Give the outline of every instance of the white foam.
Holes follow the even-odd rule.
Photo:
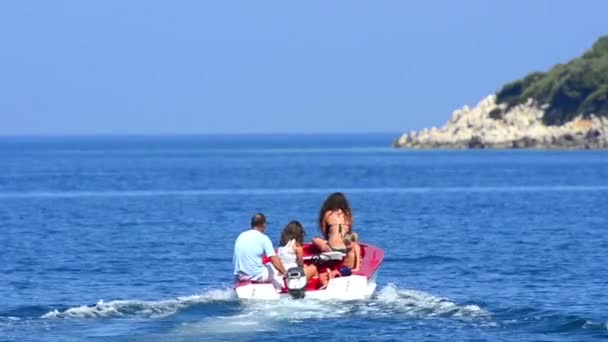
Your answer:
[[[275,321],[266,319],[258,316],[252,312],[245,313],[232,316],[219,316],[209,317],[197,322],[184,323],[172,331],[168,339],[180,339],[189,336],[201,336],[218,335],[222,336],[228,334],[234,335],[261,332],[272,331],[276,329]]]
[[[247,331],[252,329],[267,331],[280,322],[298,322],[311,319],[342,318],[352,315],[373,317],[403,315],[411,317],[449,317],[467,319],[489,317],[487,313],[476,304],[460,305],[450,300],[421,291],[410,289],[400,289],[391,283],[380,290],[375,298],[365,301],[330,302],[307,299],[296,300],[289,298],[282,298],[277,301],[240,301],[242,310],[237,314],[232,316],[211,316],[198,323],[192,323],[182,328],[191,332],[212,331],[218,333],[222,332]],[[206,291],[200,294],[159,301],[125,300],[118,300],[107,302],[100,300],[96,305],[72,307],[62,311],[54,310],[43,315],[44,319],[127,317],[136,317],[153,318],[170,316],[183,309],[198,304],[219,301],[237,301],[232,288]]]
[[[199,321],[182,324],[165,337],[168,340],[190,339],[197,340],[201,338],[220,339],[228,338],[238,340],[259,332],[277,331],[290,324],[304,322],[308,320],[332,319],[334,324],[353,316],[365,319],[374,319],[388,317],[420,318],[449,317],[468,320],[479,318],[484,318],[488,315],[478,305],[459,305],[446,299],[421,291],[398,288],[394,285],[389,285],[380,290],[375,298],[364,301],[323,301],[308,299],[295,300],[287,297],[276,301],[240,301],[242,309],[237,314],[229,316],[215,316],[205,317]]]
[[[174,299],[155,301],[127,300],[117,300],[106,303],[101,299],[95,306],[86,306],[86,305],[69,308],[63,311],[54,310],[43,315],[42,318],[50,319],[55,318],[87,318],[110,317],[128,317],[132,316],[153,318],[169,316],[184,308],[197,304],[218,301],[234,300],[236,298],[233,289],[220,289],[218,290],[211,290],[201,294],[189,296],[181,297]]]
[[[429,317],[444,316],[463,318],[479,318],[488,316],[488,314],[477,305],[467,305],[461,306],[445,298],[436,296],[422,291],[407,289],[398,289],[394,284],[389,284],[378,293],[377,300],[382,306],[379,311],[393,314],[397,312],[413,316]]]
[[[270,301],[250,301],[245,304],[244,311],[253,313],[257,317],[268,319],[295,321],[310,319],[325,318],[334,318],[343,317],[350,309],[352,305],[346,302],[332,302],[309,299],[306,298],[297,300],[286,297],[274,302]]]
[[[599,329],[608,330],[608,322],[598,322],[591,320],[585,320],[584,325],[583,323],[582,328],[589,329],[594,329],[592,328]]]
[[[308,299],[300,299],[283,298],[275,301],[241,301],[242,309],[238,314],[230,316],[216,316],[206,317],[200,321],[183,324],[174,330],[167,339],[181,339],[185,337],[197,337],[195,338],[215,336],[221,340],[219,336],[232,335],[234,339],[243,339],[242,335],[260,332],[276,331],[287,324],[301,322],[309,319],[332,318],[340,318],[347,317],[347,313],[353,306],[347,302],[337,303]]]

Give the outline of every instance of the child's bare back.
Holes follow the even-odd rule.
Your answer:
[[[347,248],[347,254],[343,261],[343,265],[349,267],[353,271],[358,271],[360,267],[361,257],[361,248],[358,242],[358,234],[353,232],[345,235],[344,239],[344,243]]]

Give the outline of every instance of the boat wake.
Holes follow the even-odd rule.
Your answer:
[[[155,301],[129,300],[100,301],[96,304],[52,309],[35,306],[16,308],[0,313],[0,334],[16,334],[23,329],[29,329],[33,326],[49,329],[54,326],[73,326],[72,321],[80,321],[75,325],[82,327],[85,320],[94,328],[101,323],[108,328],[113,325],[128,324],[147,324],[152,330],[148,340],[168,340],[197,341],[206,336],[212,340],[233,336],[246,337],[253,333],[284,334],[300,334],[303,327],[312,335],[325,336],[325,329],[341,331],[346,321],[357,326],[368,324],[373,327],[375,321],[398,322],[394,327],[431,326],[450,324],[475,326],[480,329],[517,330],[535,333],[574,333],[607,335],[608,323],[595,318],[563,311],[549,311],[537,308],[490,307],[486,308],[474,303],[461,303],[420,290],[403,288],[389,284],[378,290],[373,298],[361,301],[323,301],[308,299],[295,300],[288,297],[273,301],[238,300],[232,288],[207,290],[195,295]],[[157,332],[160,320],[165,328]]]
[[[376,315],[383,316],[401,314],[409,316],[475,318],[488,317],[487,313],[476,305],[459,305],[445,298],[438,297],[428,293],[416,290],[400,289],[396,285],[389,284],[380,290],[373,298],[363,301],[353,301],[341,302],[338,306],[336,301],[322,301],[309,299],[295,300],[288,298],[282,298],[277,301],[238,301],[232,288],[211,290],[195,295],[157,301],[127,300],[118,300],[107,302],[100,300],[97,304],[72,307],[63,310],[55,309],[41,316],[44,319],[95,318],[127,318],[131,317],[146,318],[162,318],[177,314],[186,309],[199,307],[205,304],[213,305],[222,302],[240,306],[242,310],[240,314],[282,320],[300,320],[326,318],[334,318],[364,315]]]
[[[53,310],[40,317],[45,319],[60,318],[116,318],[121,317],[160,318],[170,316],[175,314],[181,310],[192,306],[201,304],[235,300],[236,298],[232,289],[222,289],[218,290],[211,290],[200,294],[159,301],[121,300],[112,301],[107,303],[101,300],[95,305],[86,305],[69,308],[65,310]]]
[[[241,301],[239,311],[232,315],[219,315],[204,317],[196,321],[182,324],[171,332],[170,339],[177,340],[197,340],[202,336],[210,336],[243,335],[254,333],[282,331],[280,333],[290,335],[290,331],[302,323],[312,335],[321,334],[328,337],[326,332],[316,331],[312,322],[324,322],[320,326],[330,330],[334,329],[338,330],[344,325],[344,321],[370,322],[376,319],[414,320],[420,318],[445,317],[456,320],[485,321],[489,315],[477,305],[460,305],[443,298],[421,291],[401,289],[394,285],[388,285],[383,288],[372,299],[361,301],[344,301],[303,299],[297,300],[286,297],[273,301]]]
[[[394,285],[389,284],[378,293],[376,301],[381,307],[380,313],[399,313],[411,316],[424,317],[441,317],[470,318],[489,318],[489,314],[478,306],[473,304],[467,305],[460,305],[451,301],[446,298],[438,297],[422,291],[406,289],[400,289]]]

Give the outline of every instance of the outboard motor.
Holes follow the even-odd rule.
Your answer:
[[[289,294],[295,299],[299,299],[304,298],[305,294],[305,290],[307,283],[307,279],[303,267],[292,267],[287,270],[286,283]]]

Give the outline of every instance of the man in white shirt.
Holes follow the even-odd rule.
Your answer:
[[[241,233],[235,241],[233,261],[234,265],[234,275],[239,280],[249,280],[259,282],[269,282],[274,280],[276,270],[284,276],[286,272],[282,263],[275,253],[271,240],[264,233],[266,226],[266,218],[261,212],[253,216],[251,222],[251,229]],[[261,259],[264,255],[270,258],[271,263],[263,264]]]

